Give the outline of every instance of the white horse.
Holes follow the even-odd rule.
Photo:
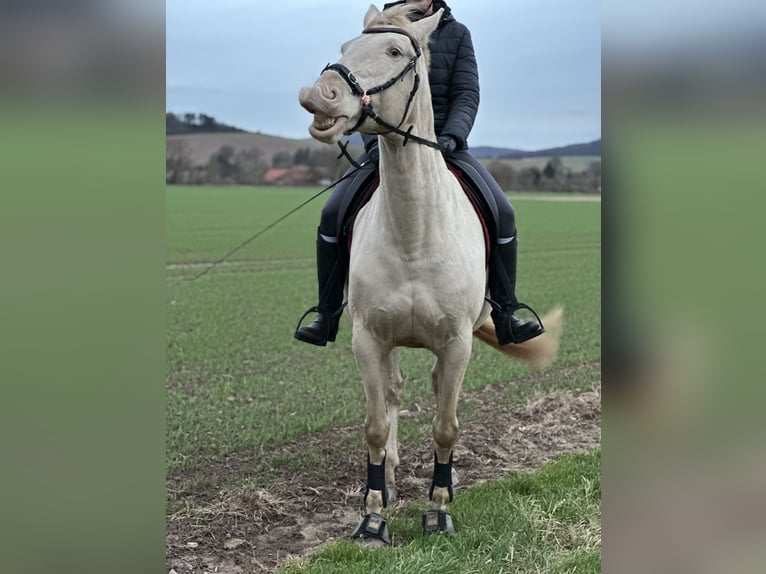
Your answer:
[[[342,45],[342,60],[325,69],[313,86],[301,89],[299,103],[315,117],[309,131],[313,138],[326,143],[337,143],[342,135],[355,131],[380,135],[380,183],[377,192],[356,217],[347,287],[347,311],[353,323],[352,348],[366,393],[365,437],[369,453],[365,516],[354,533],[354,537],[388,542],[388,532],[381,512],[395,492],[394,471],[399,464],[397,427],[403,381],[399,366],[397,347],[427,348],[437,357],[430,376],[438,407],[432,424],[435,453],[434,478],[429,496],[434,505],[422,518],[425,531],[453,532],[452,520],[447,510],[452,498],[452,451],[458,436],[457,401],[471,353],[473,335],[538,369],[552,362],[556,352],[561,311],[557,309],[545,318],[547,333],[520,345],[498,347],[489,313],[485,245],[481,223],[455,176],[449,171],[442,153],[431,144],[436,138],[428,77],[427,40],[439,21],[442,11],[413,23],[408,18],[411,8],[406,5],[381,12],[372,5],[364,18],[364,34]],[[411,125],[413,137],[407,141],[406,129]]]

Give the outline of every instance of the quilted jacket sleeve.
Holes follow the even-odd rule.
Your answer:
[[[450,85],[450,107],[447,120],[441,132],[442,135],[450,135],[458,141],[458,148],[465,148],[467,139],[473,126],[478,110],[480,97],[478,69],[471,37],[469,30],[463,26],[463,33],[459,42],[456,61]]]

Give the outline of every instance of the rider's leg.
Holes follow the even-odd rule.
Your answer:
[[[317,317],[308,325],[299,327],[294,333],[295,338],[304,342],[324,347],[328,342],[335,341],[342,308],[345,279],[345,264],[340,260],[337,233],[337,219],[341,202],[348,189],[348,179],[336,186],[323,209],[316,239],[316,253],[318,288]]]
[[[319,301],[314,309],[319,313],[310,325],[299,326],[294,335],[296,339],[315,345],[322,346],[335,341],[342,309],[344,288],[346,277],[346,264],[340,257],[338,242],[338,222],[339,212],[345,196],[350,193],[355,195],[361,188],[360,178],[350,177],[337,184],[323,209],[317,236],[317,270]],[[357,160],[361,163],[368,159],[367,153],[363,153]],[[354,171],[350,169],[346,175]]]
[[[498,208],[498,242],[495,248],[495,253],[490,261],[488,286],[490,291],[490,298],[498,305],[493,307],[492,314],[499,344],[520,343],[542,334],[544,330],[538,321],[532,320],[524,321],[515,316],[514,312],[522,306],[518,301],[515,294],[517,263],[517,250],[518,242],[514,210],[503,190],[483,165],[468,152],[464,151],[459,153],[459,158],[473,166],[490,188]]]
[[[496,303],[491,312],[496,331],[497,338],[500,345],[511,343],[521,343],[542,334],[545,330],[537,320],[522,320],[515,316],[514,312],[523,306],[517,301],[515,293],[518,237],[515,233],[510,239],[502,238],[495,247],[495,252],[490,262],[489,271],[489,282],[490,298]]]

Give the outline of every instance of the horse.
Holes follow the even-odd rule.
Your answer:
[[[365,14],[363,34],[343,44],[340,61],[325,68],[312,86],[301,88],[298,102],[314,117],[308,133],[319,142],[334,144],[355,131],[379,135],[379,188],[358,214],[354,224],[346,288],[347,313],[352,323],[352,349],[366,395],[364,434],[367,447],[367,484],[364,499],[366,513],[351,536],[375,547],[391,542],[382,509],[396,496],[395,471],[399,464],[397,429],[403,382],[398,356],[398,347],[427,348],[436,358],[430,375],[437,408],[433,421],[434,469],[429,495],[432,504],[422,520],[424,532],[454,533],[454,526],[448,508],[453,499],[453,448],[458,437],[457,403],[475,337],[538,370],[552,363],[557,350],[561,309],[555,309],[545,317],[546,333],[525,343],[498,346],[487,300],[487,255],[481,223],[455,175],[449,169],[437,144],[428,78],[428,37],[436,28],[443,10],[412,23],[409,16],[413,8],[405,4],[380,12],[373,4]]]

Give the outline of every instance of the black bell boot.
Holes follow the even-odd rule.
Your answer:
[[[538,315],[531,307],[517,301],[515,294],[517,259],[517,236],[509,243],[496,245],[494,254],[491,261],[488,286],[493,304],[491,314],[495,327],[498,341],[501,346],[511,343],[519,344],[538,336],[545,332]],[[513,313],[519,309],[527,309],[538,319],[525,321],[518,318]]]
[[[343,293],[345,281],[345,267],[339,256],[339,248],[337,243],[326,242],[318,232],[317,241],[317,259],[319,298],[318,305],[310,309],[302,316],[294,335],[297,340],[319,346],[326,346],[327,342],[335,342],[343,306]],[[300,324],[307,315],[313,312],[319,313],[310,325],[301,327]]]

